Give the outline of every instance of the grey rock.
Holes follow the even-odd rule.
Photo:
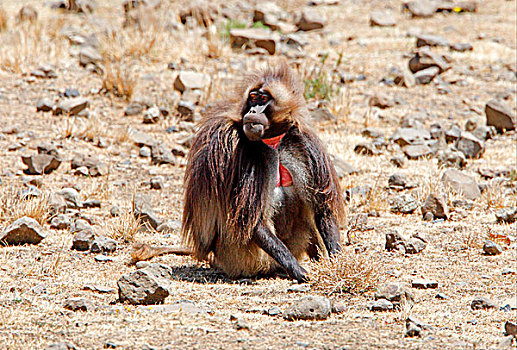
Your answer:
[[[148,146],[144,146],[139,149],[139,153],[140,157],[142,157],[147,158],[151,156],[151,148],[147,147]]]
[[[93,241],[90,246],[90,250],[92,253],[109,252],[109,253],[114,252],[117,248],[117,243],[115,240],[99,235],[98,234]]]
[[[54,107],[54,103],[47,98],[42,98],[37,101],[36,108],[37,112],[43,111],[41,112],[47,112],[52,111],[53,107]]]
[[[73,223],[70,228],[70,232],[72,233],[89,230],[92,230],[92,227],[89,222],[83,219],[76,219]]]
[[[131,102],[125,110],[124,114],[127,116],[132,116],[140,114],[143,110],[143,106],[141,103],[135,102]]]
[[[102,254],[99,254],[94,257],[95,261],[100,262],[112,262],[113,260],[114,259],[110,257]]]
[[[430,17],[434,15],[437,9],[437,3],[429,0],[416,0],[414,1],[405,2],[403,6],[413,17],[422,17],[420,18]]]
[[[89,251],[92,244],[95,239],[95,234],[90,230],[84,230],[76,233],[73,238],[73,241],[71,249],[77,250],[80,251]]]
[[[172,276],[172,272],[169,267],[159,264],[150,264],[149,266],[135,271],[127,275],[122,276],[117,282],[120,302],[127,302],[134,305],[144,305],[163,304],[165,299],[169,296],[170,292]]]
[[[296,24],[299,30],[306,31],[321,29],[327,24],[326,19],[318,12],[312,9],[306,9],[302,11],[299,19]]]
[[[76,311],[92,311],[92,310],[94,306],[92,301],[88,299],[78,297],[76,298],[70,298],[65,300],[64,303],[64,308],[69,310]]]
[[[440,72],[439,68],[434,66],[424,69],[420,70],[414,74],[415,82],[417,84],[429,84]]]
[[[431,140],[431,135],[427,130],[419,128],[407,128],[403,127],[397,129],[391,138],[393,141],[402,147],[403,146],[416,143],[420,143],[427,140]]]
[[[38,244],[47,236],[40,225],[35,219],[25,216],[19,219],[18,219],[8,226],[0,235],[0,242],[3,242],[8,245]]]
[[[391,26],[395,26],[397,22],[396,21],[394,17],[392,12],[388,10],[383,10],[385,11],[373,11],[370,15],[370,25],[373,26],[387,27]]]
[[[460,137],[462,132],[460,128],[456,125],[452,125],[449,129],[445,131],[445,139],[447,143],[456,142]]]
[[[393,173],[395,174],[390,175],[388,179],[388,186],[392,188],[405,188],[408,183],[409,183],[408,179],[406,175],[401,173]]]
[[[393,303],[385,299],[377,299],[379,300],[371,301],[368,305],[368,309],[372,311],[391,311],[395,308],[394,307]]]
[[[437,293],[435,297],[437,299],[442,300],[446,300],[450,298],[446,295],[447,294],[442,293]]]
[[[147,224],[151,226],[151,227],[155,229],[161,224],[161,220],[157,217],[148,201],[143,198],[138,198],[135,200],[134,211],[133,215],[145,225]]]
[[[405,335],[405,337],[420,337],[421,335],[421,328],[412,323],[407,328]]]
[[[61,196],[64,200],[66,204],[67,208],[73,208],[73,209],[82,207],[82,204],[79,199],[79,193],[76,189],[72,188],[64,188],[55,193],[57,194],[55,195]]]
[[[108,166],[103,162],[97,159],[96,157],[89,155],[78,154],[73,157],[71,161],[71,169],[78,169],[82,167],[86,167],[90,176],[94,177],[106,175],[108,172]]]
[[[62,214],[58,214],[57,216],[53,217],[50,224],[50,228],[53,229],[57,229],[61,230],[65,229],[69,229],[71,225],[71,221],[70,216]]]
[[[471,308],[474,310],[484,309],[484,310],[497,308],[497,306],[493,301],[488,298],[484,297],[478,297],[474,299],[473,299],[471,303]]]
[[[153,146],[157,143],[155,138],[152,136],[138,131],[132,128],[128,128],[128,132],[129,136],[133,142],[136,146],[141,147],[146,146],[151,148]]]
[[[267,310],[267,314],[270,316],[276,316],[282,314],[282,312],[280,308],[276,306],[274,306]]]
[[[455,43],[449,46],[452,51],[462,52],[471,51],[473,50],[473,46],[469,43]]]
[[[75,350],[77,349],[74,344],[73,344],[69,342],[56,342],[58,343],[53,343],[44,348],[46,349],[44,350]]]
[[[120,216],[120,211],[121,211],[120,207],[116,206],[113,206],[110,210],[110,214],[112,217],[116,217]]]
[[[496,212],[495,214],[497,223],[510,223],[508,224],[515,222],[517,218],[517,207],[511,207],[509,208],[501,209]]]
[[[474,200],[480,197],[481,193],[477,184],[473,177],[467,175],[458,170],[454,169],[447,169],[444,173],[441,180],[445,184],[451,188],[457,193],[462,194],[465,198],[470,200]]]
[[[181,229],[181,221],[177,220],[166,220],[166,221],[160,224],[156,229],[157,232],[168,233],[175,232],[179,232]]]
[[[486,240],[483,246],[483,251],[485,255],[488,255],[493,256],[501,254],[503,251],[502,247],[498,244],[490,240]]]
[[[433,218],[437,218],[448,219],[449,217],[449,209],[446,201],[444,196],[433,194],[429,194],[422,206],[422,214],[424,215],[429,212],[433,214]]]
[[[439,67],[439,74],[449,69],[450,67],[443,55],[438,54],[433,52],[427,47],[422,47],[417,50],[414,57],[411,58],[409,62],[409,68],[413,74],[414,73],[432,67]]]
[[[438,282],[433,280],[420,279],[416,279],[412,281],[412,286],[413,288],[422,289],[434,289],[438,287]]]
[[[517,338],[517,323],[512,321],[506,321],[506,322],[504,326],[506,334]]]
[[[416,36],[417,40],[416,45],[419,49],[419,47],[428,46],[434,47],[435,46],[449,46],[449,44],[448,40],[444,37],[436,35],[424,34],[420,34]]]
[[[78,115],[82,111],[86,109],[89,105],[89,101],[86,98],[78,97],[76,98],[66,99],[59,102],[53,112],[54,115],[66,114],[71,115]]]
[[[463,132],[456,142],[456,149],[460,151],[464,154],[466,158],[475,159],[481,157],[485,150],[484,142],[475,137],[474,135],[468,132]]]
[[[183,92],[189,89],[202,89],[210,84],[210,77],[205,74],[192,71],[181,71],[174,82],[174,88],[179,91]]]
[[[82,207],[85,208],[101,208],[101,201],[97,199],[88,199],[82,203]]]
[[[396,197],[391,200],[391,206],[390,211],[393,213],[410,214],[414,212],[419,206],[418,200],[410,194],[403,194]]]
[[[403,156],[395,156],[390,159],[390,163],[391,163],[397,167],[400,168],[404,167],[406,160],[407,159]]]
[[[366,155],[370,156],[377,155],[380,153],[376,146],[371,143],[360,143],[362,144],[357,144],[354,148],[354,152],[361,155]]]
[[[331,301],[327,298],[320,296],[306,296],[296,301],[296,302],[284,312],[284,318],[288,320],[322,320],[327,318],[330,314],[332,309],[332,305]]]
[[[162,144],[160,144],[152,146],[151,151],[151,160],[153,164],[176,164],[176,159],[172,153],[172,151]]]
[[[24,172],[31,175],[36,175],[49,174],[54,171],[58,169],[61,163],[61,160],[52,155],[44,154],[37,154],[29,156],[22,156],[22,162],[29,167]]]
[[[369,105],[373,107],[377,107],[381,109],[385,109],[394,106],[394,102],[387,94],[381,93],[380,92],[375,94],[369,99]]]
[[[237,48],[245,47],[252,48],[261,48],[267,51],[271,55],[275,54],[277,50],[278,42],[280,38],[278,34],[261,28],[249,28],[245,29],[230,29],[230,43],[232,47]]]
[[[412,237],[406,242],[405,243],[405,250],[406,254],[416,254],[420,252],[425,249],[426,245],[426,243],[420,239],[418,238]]]
[[[486,125],[490,126],[494,126],[498,132],[508,131],[516,129],[517,122],[517,118],[515,114],[508,105],[504,102],[500,100],[493,99],[486,104],[485,111],[486,116],[487,120]]]
[[[113,293],[116,291],[115,289],[99,285],[87,284],[88,285],[84,285],[83,290],[92,291],[100,293]]]
[[[163,179],[160,177],[152,177],[150,181],[150,185],[151,189],[154,189],[159,190],[164,188]]]
[[[148,109],[144,112],[143,119],[143,123],[148,124],[153,124],[158,122],[160,118],[160,114],[161,115],[159,110],[157,107],[153,107]]]
[[[455,149],[450,148],[446,150],[441,150],[437,152],[438,165],[445,167],[465,168],[466,163],[466,159],[465,155],[461,152]]]
[[[81,66],[86,66],[90,64],[96,65],[99,64],[102,60],[102,56],[97,49],[91,46],[85,46],[81,48],[79,55],[79,62]]]
[[[308,292],[310,289],[310,285],[305,283],[303,284],[294,284],[287,288],[287,292],[303,292],[301,293]]]
[[[389,283],[379,287],[378,291],[374,294],[374,298],[377,300],[381,299],[385,299],[393,303],[394,308],[398,308],[401,306],[400,303],[405,301],[408,302],[413,302],[414,298],[411,292],[407,288],[404,284],[398,283]]]
[[[185,121],[194,121],[195,106],[193,102],[187,101],[182,100],[178,103],[177,110],[180,115],[181,119]]]
[[[494,126],[479,125],[475,130],[471,131],[473,135],[480,140],[485,141],[494,137],[497,132],[497,131]]]

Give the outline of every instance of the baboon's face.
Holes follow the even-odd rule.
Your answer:
[[[246,136],[250,141],[257,141],[261,140],[265,133],[269,128],[274,109],[274,100],[269,92],[260,88],[252,90],[249,92],[243,113],[243,129]]]

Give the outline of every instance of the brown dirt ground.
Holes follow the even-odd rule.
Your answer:
[[[399,278],[387,276],[388,281],[409,282],[418,276],[438,280],[438,290],[414,290],[416,301],[412,309],[384,313],[368,311],[365,307],[372,295],[334,295],[330,298],[345,305],[347,310],[324,321],[287,321],[261,313],[275,305],[283,309],[304,294],[286,292],[292,281],[283,278],[257,279],[248,284],[222,278],[210,279],[211,273],[190,258],[167,256],[153,259],[178,268],[178,278],[166,304],[188,299],[212,311],[209,315],[147,313],[140,309],[115,303],[117,293],[102,294],[82,289],[88,283],[117,289],[116,280],[135,269],[127,265],[131,244],[122,244],[109,263],[95,262],[94,255],[71,251],[72,234],[67,231],[46,228],[50,235],[38,246],[0,247],[0,349],[41,349],[57,341],[70,341],[80,349],[101,348],[110,340],[123,349],[141,349],[145,343],[157,348],[227,349],[232,348],[263,349],[293,348],[336,349],[480,349],[495,348],[503,339],[505,321],[517,319],[515,311],[472,311],[469,304],[475,296],[484,295],[497,302],[516,296],[516,275],[501,275],[505,268],[516,268],[515,242],[497,257],[482,256],[481,245],[492,231],[516,238],[516,225],[495,225],[494,211],[515,204],[515,181],[506,186],[492,182],[471,211],[453,213],[452,220],[435,223],[423,222],[419,213],[403,216],[390,213],[385,188],[388,176],[396,171],[388,153],[373,157],[359,156],[352,151],[356,143],[367,141],[359,132],[366,125],[380,128],[389,137],[403,115],[416,111],[426,111],[430,117],[427,126],[439,120],[464,126],[468,118],[484,124],[484,104],[498,93],[511,92],[510,101],[515,101],[515,82],[497,78],[509,68],[516,70],[516,1],[482,0],[477,13],[436,15],[427,19],[412,19],[400,11],[401,1],[362,1],[342,0],[339,5],[318,7],[327,15],[329,25],[322,31],[310,33],[304,66],[317,65],[319,52],[329,52],[328,67],[332,66],[343,51],[341,71],[366,75],[367,80],[345,84],[329,101],[340,122],[318,126],[320,135],[332,152],[361,170],[341,181],[344,188],[368,184],[374,187],[375,197],[367,203],[355,200],[349,205],[350,215],[375,209],[381,216],[369,218],[370,230],[357,232],[352,243],[374,252],[393,269],[401,271]],[[208,46],[200,28],[138,31],[121,27],[123,15],[121,1],[99,2],[94,15],[76,15],[49,9],[41,1],[24,1],[0,2],[8,16],[8,29],[0,32],[0,131],[15,126],[21,134],[0,134],[0,171],[3,183],[1,190],[20,183],[23,177],[21,155],[33,153],[41,141],[57,140],[67,160],[77,153],[96,154],[111,165],[109,175],[99,178],[85,178],[72,175],[67,161],[54,173],[42,177],[45,192],[54,192],[66,186],[78,185],[82,198],[100,198],[103,208],[83,210],[96,220],[100,232],[113,220],[108,212],[113,205],[129,208],[133,192],[147,194],[160,217],[180,220],[183,166],[152,166],[148,159],[138,157],[138,148],[127,140],[127,126],[148,133],[170,147],[187,133],[167,134],[164,129],[178,122],[174,115],[154,125],[141,124],[141,116],[123,117],[128,101],[97,93],[103,78],[78,66],[77,49],[57,33],[64,26],[73,24],[90,33],[112,25],[120,35],[116,40],[101,44],[101,51],[137,78],[134,97],[143,96],[160,106],[172,107],[179,99],[172,86],[176,72],[167,69],[167,63],[188,60],[179,67],[197,69],[212,75],[213,89],[204,92],[204,100],[215,100],[242,72],[261,65],[267,58],[232,51],[217,35],[213,40],[220,50],[218,59],[207,58]],[[448,52],[452,59],[452,74],[468,82],[465,86],[451,85],[451,94],[439,95],[435,84],[410,88],[384,86],[379,83],[392,65],[405,66],[415,41],[405,34],[413,27],[445,36],[452,42],[471,42],[475,50],[465,53]],[[56,98],[59,91],[74,86],[91,101],[90,120],[35,112],[36,101],[42,97]],[[469,161],[466,171],[482,183],[477,168],[516,167],[515,133],[489,139],[482,159]],[[434,159],[411,161],[401,170],[420,185],[414,192],[421,199],[438,187],[441,170]],[[384,251],[384,231],[394,228],[407,234],[426,233],[429,243],[422,253],[408,256]],[[393,28],[371,28],[367,17],[373,9],[392,8],[399,23]],[[405,338],[404,319],[413,313],[435,328],[420,338]],[[374,113],[368,108],[368,97],[378,91],[408,102]],[[161,245],[180,243],[178,232],[169,236],[147,231],[138,233],[134,240]],[[15,24],[14,16],[22,5],[31,3],[40,11],[36,25]],[[96,310],[76,313],[63,308],[64,299],[83,296],[95,302]],[[27,74],[41,63],[56,64],[57,79],[30,81]],[[153,14],[159,20],[173,20],[183,3],[162,1],[162,9]],[[84,130],[106,137],[109,147],[101,149],[77,136]],[[159,175],[165,177],[165,190],[149,190],[144,181]],[[28,131],[33,133],[22,150],[8,151],[6,147],[25,138]],[[235,330],[231,315],[248,322],[250,330]],[[141,47],[152,38],[156,39],[151,51]],[[447,294],[448,300],[434,299],[438,291]],[[304,2],[288,5],[295,12]],[[75,137],[62,138],[70,129]],[[449,201],[458,197],[450,192]],[[0,221],[0,228],[9,223]]]

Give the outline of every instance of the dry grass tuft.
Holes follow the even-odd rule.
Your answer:
[[[38,197],[30,198],[24,197],[21,187],[9,185],[10,186],[0,186],[0,222],[3,222],[8,225],[18,219],[26,216],[35,219],[38,223],[42,225],[47,222],[50,216],[50,196],[47,194],[43,194]]]
[[[0,7],[0,31],[3,31],[7,29],[8,16],[4,8],[2,7]]]
[[[119,67],[121,65],[115,65],[106,65],[105,72],[103,79],[101,91],[103,93],[112,94],[118,97],[120,97],[126,100],[130,100],[135,88],[137,80],[135,76],[130,73],[127,69]]]
[[[107,231],[109,236],[113,239],[125,242],[126,243],[130,243],[135,241],[135,237],[140,230],[143,226],[140,220],[135,217],[133,213],[135,208],[130,209],[122,211],[119,217],[116,218],[114,222],[107,224]]]
[[[317,262],[311,263],[308,274],[309,280],[313,284],[313,288],[326,294],[345,293],[359,294],[374,290],[378,286],[381,281],[383,276],[381,263],[377,258],[375,253],[367,252],[356,253],[352,248],[345,248],[343,251],[329,258],[324,258]]]

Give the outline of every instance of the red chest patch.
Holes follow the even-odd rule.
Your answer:
[[[292,185],[293,183],[292,177],[289,171],[279,162],[279,167],[277,171],[277,187],[287,187]],[[262,140],[265,144],[275,149],[277,149],[281,140],[285,135],[285,133],[276,137]]]

